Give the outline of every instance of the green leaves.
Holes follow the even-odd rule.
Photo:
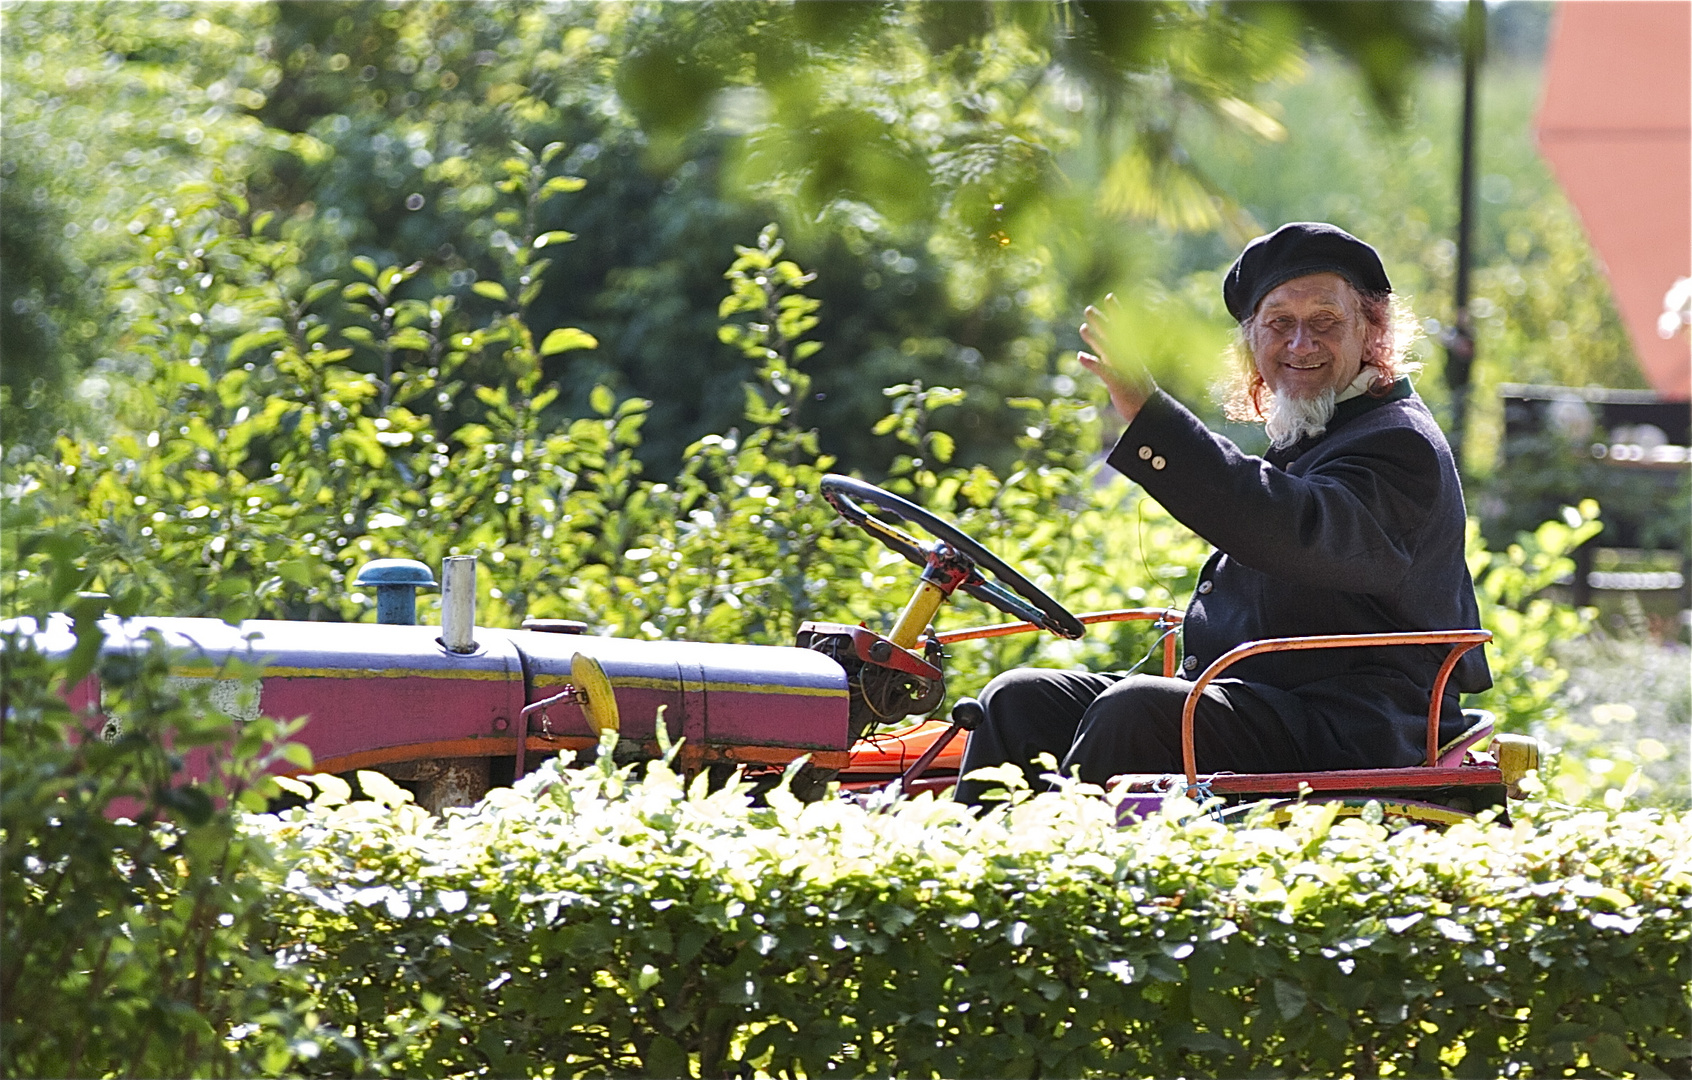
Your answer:
[[[249,950],[247,937],[260,897],[259,884],[247,871],[269,863],[267,845],[236,826],[240,808],[261,809],[276,789],[261,777],[288,751],[277,746],[297,727],[261,717],[246,719],[235,738],[235,717],[220,706],[213,679],[172,677],[172,655],[156,637],[99,660],[99,711],[72,710],[62,695],[80,679],[81,645],[104,636],[90,623],[73,653],[44,654],[33,639],[8,629],[1,639],[0,696],[6,703],[6,723],[0,727],[0,901],[8,913],[0,931],[0,1065],[8,1075],[227,1075],[249,1071],[224,1040],[237,1025],[269,1015],[279,1022],[250,1040],[254,1058],[288,1046],[294,1023],[271,1010],[288,997],[273,959]],[[254,672],[235,666],[217,673],[225,682],[249,683]],[[181,773],[185,755],[196,761],[199,777],[190,783]],[[98,611],[74,606],[78,624]]]
[[[611,416],[615,399],[610,389],[601,385],[595,387],[590,395],[590,402],[595,412],[602,416]]]
[[[542,234],[536,237],[532,245],[535,249],[539,249],[549,245],[565,243],[576,239],[576,234],[560,230],[554,230]]]
[[[640,1063],[642,1074],[650,1076],[675,1076],[684,1077],[690,1075],[689,1056],[673,1038],[661,1035],[652,1040]]]
[[[1038,1061],[1058,1075],[1472,1074],[1684,1071],[1687,914],[1692,914],[1692,822],[1685,813],[1534,810],[1514,827],[1463,823],[1440,833],[1339,818],[1320,806],[1296,807],[1284,828],[1221,824],[1179,798],[1149,819],[1120,828],[1110,802],[1080,787],[1018,799],[983,816],[926,797],[872,810],[840,799],[801,805],[782,787],[754,806],[741,779],[714,790],[654,761],[640,777],[601,754],[591,768],[556,763],[474,808],[431,821],[398,798],[385,808],[328,791],[313,805],[253,824],[279,848],[263,940],[309,947],[313,1003],[325,1028],[358,1033],[302,1070],[326,1075],[385,1053],[398,1019],[427,996],[440,1001],[439,1037],[425,1031],[439,1075],[476,1070],[494,1041],[510,1074],[559,1067],[558,1046],[569,1046],[568,1071],[682,1075],[780,1071],[799,1061],[809,1073],[1018,1076]],[[1583,904],[1611,905],[1605,889],[1629,894],[1629,926],[1610,925]],[[1287,894],[1307,894],[1290,915]]]
[[[592,335],[578,328],[568,327],[553,330],[547,334],[540,347],[539,352],[543,357],[577,349],[592,349],[598,347],[598,340]]]
[[[802,454],[814,453],[814,438],[807,439],[797,428],[797,414],[811,387],[811,376],[798,370],[798,364],[821,349],[821,342],[799,340],[817,326],[820,302],[802,292],[817,276],[780,257],[786,246],[773,222],[761,230],[755,247],[736,246],[737,259],[723,276],[731,283],[731,291],[718,305],[718,341],[737,347],[744,356],[758,362],[759,385],[746,384],[746,420],[757,427],[771,427],[772,451],[791,460]]]
[[[555,176],[548,179],[540,190],[542,199],[561,193],[568,193],[582,190],[587,183],[584,179],[572,176]],[[563,233],[550,233],[545,235],[561,238],[549,240],[551,244],[574,238],[573,234]]]

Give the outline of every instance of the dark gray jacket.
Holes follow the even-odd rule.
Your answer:
[[[1186,615],[1184,677],[1191,679],[1232,646],[1269,637],[1471,628],[1479,627],[1478,609],[1465,558],[1466,513],[1454,461],[1442,431],[1405,379],[1384,398],[1359,397],[1340,403],[1325,434],[1262,458],[1246,454],[1164,393],[1155,393],[1128,428],[1107,460],[1141,486],[1177,519],[1217,548],[1203,569]],[[1315,769],[1410,766],[1423,761],[1429,696],[1445,647],[1397,647],[1286,652],[1250,658],[1229,668],[1223,677],[1244,680],[1273,704]],[[1455,669],[1442,711],[1442,742],[1462,729],[1456,690],[1473,693],[1488,689],[1492,680],[1481,649],[1470,651]]]

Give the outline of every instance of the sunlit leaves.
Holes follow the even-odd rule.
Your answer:
[[[704,127],[714,109],[744,135],[738,171],[744,181],[797,201],[807,219],[862,203],[894,223],[936,219],[949,231],[965,230],[991,253],[988,207],[1023,204],[1061,180],[1055,157],[1072,138],[1049,107],[1073,96],[1105,126],[1129,136],[1115,153],[1113,186],[1098,204],[1103,211],[1194,229],[1210,228],[1223,218],[1208,204],[1223,197],[1179,150],[1178,118],[1193,105],[1223,117],[1253,138],[1284,138],[1280,124],[1250,101],[1269,81],[1296,76],[1303,61],[1297,28],[1304,19],[1321,27],[1342,52],[1364,64],[1385,102],[1400,93],[1407,74],[1439,39],[1428,20],[1408,15],[1368,26],[1355,5],[1255,5],[1266,10],[1150,2],[1057,4],[912,4],[897,8],[858,7],[850,32],[820,36],[800,30],[805,4],[791,11],[726,6],[670,12],[642,9],[617,23],[624,48],[618,70],[618,93],[672,156],[679,139]]]
[[[1401,117],[1408,98],[1409,83],[1417,62],[1442,50],[1450,50],[1460,39],[1460,29],[1443,23],[1451,15],[1427,4],[1383,4],[1360,0],[1345,2],[1295,0],[1291,2],[1239,3],[1227,5],[1234,13],[1273,32],[1291,37],[1306,28],[1357,65],[1377,107],[1390,117]]]
[[[395,1013],[427,995],[442,1013],[423,1030],[445,1073],[478,1066],[483,1052],[457,1033],[497,1028],[506,1071],[715,1073],[741,1070],[1005,1076],[1037,1061],[1060,1075],[1209,1075],[1575,1071],[1592,1062],[1622,1071],[1674,1073],[1683,1061],[1686,914],[1692,904],[1692,836],[1684,813],[1531,809],[1532,822],[1457,825],[1439,833],[1380,818],[1337,818],[1335,805],[1293,807],[1278,828],[1260,811],[1225,824],[1176,798],[1150,819],[1120,827],[1111,801],[1080,785],[979,816],[930,797],[870,807],[837,799],[803,805],[782,787],[750,806],[744,784],[688,783],[670,761],[648,763],[641,778],[611,762],[609,742],[586,766],[546,766],[515,789],[433,822],[403,803],[390,809],[335,798],[255,824],[282,849],[267,934],[309,950],[327,1026],[359,1031],[307,1070],[346,1070],[348,1055],[380,1053]]]
[[[552,355],[576,349],[591,349],[597,347],[598,341],[593,335],[576,328],[559,328],[548,333],[541,345],[539,351],[542,356]]]
[[[1221,223],[1223,199],[1220,192],[1203,177],[1184,167],[1175,160],[1165,138],[1158,133],[1150,133],[1143,140],[1139,152],[1121,154],[1111,165],[1099,195],[1100,208],[1111,213],[1164,222],[1179,228],[1197,230],[1213,228]]]
[[[253,705],[253,670],[235,660],[212,679],[172,677],[171,657],[156,639],[99,659],[100,709],[95,717],[73,710],[63,695],[82,676],[86,657],[97,656],[103,635],[87,611],[77,611],[76,649],[45,657],[27,637],[7,631],[1,692],[7,704],[0,768],[0,842],[5,919],[0,982],[5,988],[0,1059],[8,1075],[98,1075],[124,1072],[182,1076],[245,1072],[223,1039],[235,1025],[277,1007],[279,971],[271,958],[249,951],[247,934],[262,891],[247,871],[266,862],[269,848],[235,826],[239,812],[261,810],[277,790],[262,774],[285,759],[309,768],[309,754],[277,750],[298,725],[238,715]],[[283,1027],[254,1043],[286,1045],[286,1007],[274,1014]],[[200,762],[201,778],[192,784],[180,772],[185,754]]]

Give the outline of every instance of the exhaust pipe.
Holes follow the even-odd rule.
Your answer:
[[[474,637],[476,591],[476,556],[451,556],[444,559],[442,577],[441,642],[448,651],[459,654],[473,653],[477,647]]]

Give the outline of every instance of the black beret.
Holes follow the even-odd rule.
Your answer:
[[[1298,277],[1325,272],[1337,273],[1363,293],[1391,292],[1391,285],[1376,249],[1337,227],[1327,223],[1295,222],[1252,240],[1246,247],[1224,278],[1223,295],[1228,310],[1241,324],[1252,315],[1265,295],[1281,284]]]

